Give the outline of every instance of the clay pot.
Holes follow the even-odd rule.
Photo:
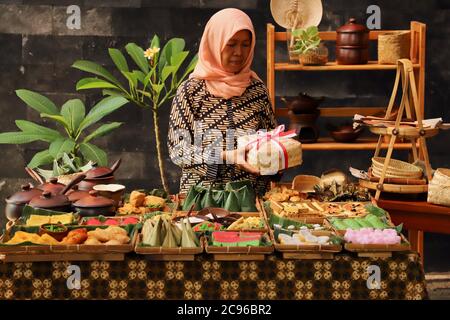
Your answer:
[[[345,25],[337,29],[336,48],[336,59],[338,64],[343,65],[365,64],[368,62],[369,54],[369,31],[366,26],[356,23],[356,18],[351,18]]]
[[[42,190],[37,189],[32,187],[29,183],[21,186],[21,191],[18,192],[6,198],[5,201],[6,201],[5,214],[8,220],[14,221],[21,217],[24,206],[29,203],[31,199],[42,194]]]
[[[94,190],[90,191],[88,196],[81,199],[72,204],[81,217],[90,217],[102,215],[105,216],[115,216],[115,204],[114,200],[104,197],[99,195],[97,191]]]
[[[315,113],[320,104],[323,100],[323,97],[319,98],[315,98],[310,96],[305,93],[299,93],[299,95],[290,99],[282,98],[282,99],[286,104],[287,108],[295,114]]]

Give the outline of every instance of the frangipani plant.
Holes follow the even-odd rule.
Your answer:
[[[56,123],[62,130],[56,130],[25,120],[15,120],[16,126],[22,131],[0,133],[0,143],[9,144],[25,144],[37,141],[42,141],[49,144],[48,149],[36,153],[27,166],[32,169],[48,165],[53,165],[52,170],[37,169],[46,178],[59,175],[84,171],[94,162],[100,165],[107,165],[107,153],[91,142],[93,139],[103,136],[117,128],[123,123],[115,122],[104,124],[89,133],[87,129],[114,111],[125,105],[128,101],[122,97],[110,97],[99,102],[86,115],[86,108],[82,101],[78,99],[67,100],[60,109],[48,98],[38,93],[24,89],[16,90],[16,95],[31,108],[39,113],[41,117]]]
[[[160,107],[174,97],[179,86],[194,69],[198,59],[196,54],[187,65],[183,72],[179,71],[190,53],[184,50],[186,41],[180,38],[169,39],[161,51],[160,38],[155,34],[148,49],[144,51],[141,47],[133,43],[126,44],[125,49],[138,68],[130,69],[127,60],[120,50],[113,48],[108,49],[110,57],[125,81],[125,85],[115,77],[105,68],[94,62],[83,60],[76,61],[72,67],[92,74],[96,76],[81,79],[77,84],[77,90],[96,89],[102,89],[103,96],[116,97],[122,97],[138,106],[152,111],[157,154],[161,181],[164,189],[168,192],[168,186],[165,174],[165,167],[162,152],[158,112]]]

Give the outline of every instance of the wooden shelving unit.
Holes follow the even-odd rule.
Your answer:
[[[305,66],[297,64],[282,62],[277,62],[275,54],[275,46],[276,42],[284,42],[284,46],[286,47],[287,36],[286,32],[276,32],[273,24],[267,24],[267,85],[271,102],[277,117],[287,117],[287,108],[275,108],[276,91],[275,78],[275,72],[280,71],[301,71],[305,72],[322,71],[369,71],[396,70],[397,65],[382,65],[375,61],[369,61],[369,63],[364,65],[339,65],[335,62],[330,62],[323,66]],[[411,39],[411,45],[410,60],[412,60],[418,95],[419,108],[424,115],[425,72],[426,25],[419,22],[413,21],[410,25]],[[302,145],[304,150],[374,150],[377,145],[376,136],[373,140],[361,139],[353,143],[341,143],[335,142],[330,138],[322,138],[316,143]],[[356,113],[364,115],[373,115],[381,111],[386,111],[387,107],[372,107],[360,106],[356,107],[346,106],[338,107],[324,107],[320,108],[322,117],[351,117]],[[321,41],[336,41],[337,35],[335,31],[320,32]],[[379,30],[377,31],[370,31],[369,38],[372,41],[378,41],[378,36],[394,30]],[[395,149],[411,149],[411,143],[395,143]],[[386,143],[382,148],[388,148]]]

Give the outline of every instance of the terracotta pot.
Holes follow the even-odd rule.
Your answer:
[[[336,50],[336,56],[338,60],[338,64],[343,65],[352,65],[365,64],[368,62],[369,58],[369,52],[368,48],[363,49],[359,48],[341,47],[337,47]]]
[[[73,205],[75,209],[81,217],[89,217],[102,215],[105,216],[115,216],[115,202],[108,198],[99,195],[97,191],[93,190],[90,191],[88,196],[81,199],[74,203]]]
[[[18,219],[22,214],[23,209],[25,205],[29,203],[31,199],[42,194],[42,190],[36,189],[37,188],[32,188],[30,184],[25,184],[27,185],[22,185],[21,189],[22,190],[6,198],[5,201],[6,201],[5,214],[8,220],[13,221]]]
[[[114,173],[119,167],[121,163],[121,159],[119,159],[110,167],[112,168],[106,167],[99,167],[95,165],[94,168],[93,168],[86,172],[86,178],[89,179],[95,179],[109,177],[114,175]]]
[[[356,19],[352,18],[345,25],[337,29],[336,48],[336,57],[337,63],[342,65],[357,64],[366,64],[368,61],[369,35],[369,31],[366,26],[362,25],[356,23]]]
[[[62,190],[67,186],[63,184],[58,182],[58,178],[55,177],[48,180],[50,181],[40,185],[39,185],[35,188],[40,189],[43,191],[48,191],[55,195],[60,194]]]
[[[34,208],[37,208],[50,210],[64,212],[71,212],[71,204],[67,196],[63,195],[53,195],[50,191],[45,191],[39,196],[35,197],[30,201],[29,205]]]
[[[305,93],[299,93],[299,95],[290,99],[282,98],[282,99],[286,104],[287,108],[295,114],[315,113],[321,102],[323,101],[323,97],[319,98],[315,98],[310,96]]]
[[[114,176],[110,176],[108,177],[97,178],[89,179],[85,179],[78,184],[78,190],[83,191],[88,191],[92,190],[94,186],[102,184],[110,184],[115,182],[115,180]]]

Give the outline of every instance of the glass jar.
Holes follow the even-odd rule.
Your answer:
[[[327,47],[321,43],[318,48],[311,49],[309,50],[305,53],[299,55],[299,62],[303,65],[325,65],[328,61],[328,55],[329,53]]]
[[[287,49],[290,63],[299,63],[299,54],[293,52],[296,39],[292,36],[292,29],[287,29],[286,32],[287,38],[286,36],[287,42]]]

